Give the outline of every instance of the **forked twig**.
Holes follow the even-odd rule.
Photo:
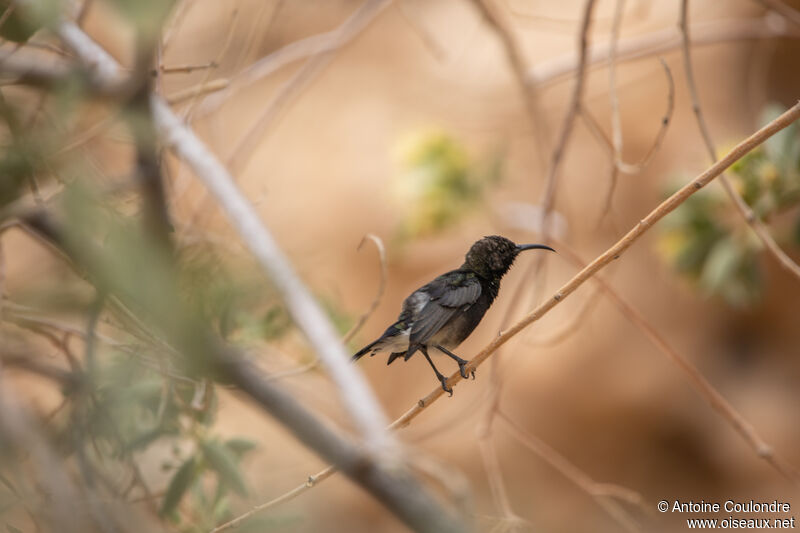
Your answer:
[[[650,163],[660,148],[669,126],[674,112],[675,96],[675,88],[674,81],[671,71],[665,61],[659,57],[660,62],[664,70],[668,83],[667,108],[661,122],[659,130],[647,153],[637,162],[632,164],[624,161],[621,152],[621,136],[619,149],[614,146],[614,141],[607,136],[596,119],[586,106],[581,108],[581,117],[592,135],[598,140],[599,145],[608,152],[611,163],[609,185],[601,218],[605,217],[610,210],[619,172],[630,174],[636,174],[644,170]],[[613,117],[619,113],[618,109],[612,111],[612,123],[615,121]],[[616,94],[616,89],[611,90]]]
[[[637,163],[632,165],[624,162],[623,153],[623,139],[616,79],[617,55],[619,37],[625,5],[625,0],[617,0],[609,43],[609,97],[611,110],[612,137],[611,142],[613,166],[611,171],[610,184],[606,197],[603,217],[609,212],[617,179],[618,171],[632,174],[640,172],[647,166],[660,147],[667,130],[674,108],[674,81],[669,68],[663,58],[659,59],[667,77],[669,89],[667,110],[653,144],[645,156]]]

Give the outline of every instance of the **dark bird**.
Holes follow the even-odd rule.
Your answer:
[[[510,268],[519,253],[525,250],[538,249],[554,250],[548,246],[537,244],[518,245],[506,238],[499,236],[487,236],[474,243],[465,256],[465,261],[461,267],[439,276],[429,283],[416,290],[404,300],[401,312],[396,322],[387,328],[381,337],[361,349],[352,357],[355,361],[368,353],[372,355],[381,352],[390,352],[387,364],[402,356],[406,361],[419,350],[431,365],[444,390],[452,395],[452,389],[447,386],[446,378],[435,366],[428,353],[428,348],[435,348],[456,361],[462,377],[467,378],[466,367],[468,362],[450,351],[462,343],[477,326],[497,296],[502,278]]]

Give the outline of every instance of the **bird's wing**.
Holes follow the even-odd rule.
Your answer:
[[[481,285],[474,273],[461,270],[455,270],[440,276],[430,283],[417,290],[408,298],[404,304],[413,314],[413,319],[410,335],[410,344],[424,344],[442,328],[453,316],[457,311],[467,308],[477,301],[481,293]]]

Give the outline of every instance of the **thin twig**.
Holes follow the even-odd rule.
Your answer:
[[[194,4],[194,0],[178,0],[178,1],[170,20],[162,32],[161,46],[162,50],[162,54],[165,54],[174,36],[176,35],[189,12],[190,7]]]
[[[719,413],[750,446],[759,458],[763,459],[782,475],[789,480],[800,486],[800,474],[794,467],[781,457],[775,454],[772,447],[761,437],[753,426],[719,393],[693,364],[674,349],[658,331],[639,311],[626,301],[600,276],[596,276],[592,279],[600,289],[628,320],[644,333],[655,346],[684,373],[689,382],[698,394],[706,400],[713,409]],[[585,268],[585,264],[578,255],[563,243],[559,243],[559,253],[579,268]]]
[[[250,510],[235,518],[212,529],[209,533],[218,533],[227,529],[236,527],[244,521],[254,515],[292,499],[312,488],[318,483],[328,478],[338,470],[333,466],[329,466],[316,474],[309,476],[306,482],[285,493],[274,499],[256,506]]]
[[[659,57],[660,63],[664,70],[668,84],[667,107],[658,132],[648,151],[638,162],[631,164],[624,161],[621,152],[621,136],[619,149],[614,146],[614,142],[605,133],[595,117],[586,106],[581,108],[581,116],[592,135],[597,139],[600,146],[608,152],[611,162],[609,185],[606,195],[605,203],[600,218],[604,218],[610,210],[619,172],[630,174],[636,174],[643,171],[650,163],[660,149],[672,118],[674,112],[675,96],[675,88],[673,76],[666,62]],[[612,117],[616,114],[612,112]]]
[[[434,32],[425,25],[426,19],[418,14],[410,10],[410,2],[406,1],[397,2],[397,8],[400,14],[403,19],[419,38],[425,47],[438,62],[443,62],[447,56],[447,51],[438,41]]]
[[[359,318],[353,326],[342,338],[342,343],[345,344],[351,340],[358,332],[379,305],[385,291],[388,275],[388,270],[385,247],[381,239],[373,234],[366,234],[357,248],[359,251],[368,239],[374,243],[379,253],[380,269],[380,281],[376,295],[369,307]],[[281,379],[287,377],[296,376],[315,369],[319,366],[319,360],[315,360],[311,362],[296,368],[280,372],[270,374],[268,378],[270,380]]]
[[[0,27],[2,27],[8,19],[14,12],[16,7],[16,5],[13,1],[8,3],[2,14],[0,17]]]
[[[171,105],[183,104],[187,99],[192,101],[201,96],[226,89],[230,83],[228,79],[224,78],[217,79],[195,85],[179,91],[171,95],[166,97],[166,101]]]
[[[294,75],[280,87],[269,103],[264,108],[252,125],[240,138],[227,158],[227,163],[234,175],[238,175],[247,165],[267,128],[287,107],[293,99],[297,98],[328,65],[342,45],[363,31],[381,11],[390,5],[393,0],[366,0],[364,4],[351,15],[335,32],[336,37],[331,45],[321,49],[312,55]]]
[[[205,115],[216,110],[236,92],[261,80],[287,65],[314,56],[334,52],[348,43],[360,34],[388,3],[380,6],[376,10],[369,13],[367,17],[361,20],[361,24],[345,27],[360,11],[356,12],[341,25],[332,30],[295,41],[281,48],[258,60],[234,77],[230,87],[225,91],[205,100],[199,109],[200,114]]]
[[[236,6],[232,11],[223,42],[217,53],[215,58],[211,61],[214,64],[220,64],[231,45],[233,41],[239,17],[239,10]],[[181,115],[182,119],[187,123],[191,123],[195,114],[201,96],[209,92],[204,89],[197,89],[197,92],[193,92],[190,97],[188,105]],[[209,81],[213,71],[209,69],[204,72],[201,81],[197,87],[204,88],[214,82]],[[214,92],[221,89],[215,88],[210,92]],[[188,92],[192,92],[191,87]],[[168,103],[172,103],[168,99]]]
[[[764,7],[777,13],[787,20],[800,27],[800,11],[799,11],[779,0],[755,0],[764,6]]]
[[[525,340],[526,345],[539,348],[552,347],[560,343],[568,338],[577,331],[585,322],[588,316],[599,301],[600,291],[595,288],[591,294],[587,298],[579,312],[575,313],[571,320],[559,330],[543,339]]]
[[[566,478],[571,481],[594,499],[597,504],[626,530],[633,533],[641,531],[640,527],[626,511],[613,498],[632,503],[646,510],[643,497],[635,491],[616,485],[596,482],[583,471],[570,462],[557,451],[538,438],[526,432],[508,417],[504,412],[500,411],[498,416],[505,424],[507,431],[518,441],[558,471]]]
[[[271,5],[267,2],[262,2],[260,7],[250,27],[250,31],[244,41],[247,44],[242,49],[233,67],[233,72],[241,72],[245,63],[252,55],[260,43],[261,43],[270,36],[270,32],[285,1],[286,0],[278,0]],[[265,23],[263,19],[267,9],[270,8],[269,17]]]
[[[545,115],[541,109],[537,88],[530,80],[527,75],[528,69],[521,47],[508,20],[502,14],[493,0],[473,0],[473,2],[480,11],[484,19],[496,33],[502,44],[513,74],[522,94],[528,120],[534,134],[534,149],[537,155],[537,160],[544,170],[545,155],[548,145],[545,134],[547,128]]]
[[[781,37],[798,38],[800,33],[784,24],[774,24],[774,14],[768,14],[758,19],[727,19],[697,23],[690,28],[697,37],[693,41],[693,45],[711,45],[726,42],[740,42],[746,40],[773,39]],[[681,48],[681,37],[677,28],[664,28],[652,32],[623,39],[618,42],[618,62],[630,61],[655,56]],[[578,55],[572,52],[542,62],[529,69],[527,76],[530,82],[541,88],[563,81],[575,75],[579,59]],[[607,65],[610,54],[608,43],[600,42],[590,47],[587,60],[591,69]]]
[[[585,84],[589,34],[595,0],[586,0],[583,11],[578,40],[578,60],[576,76],[566,113],[563,120],[556,144],[552,152],[550,162],[545,180],[545,189],[541,199],[542,213],[542,237],[546,243],[549,236],[549,226],[548,215],[554,206],[556,195],[559,171],[574,126],[575,120],[580,110]],[[537,259],[537,264],[542,265],[546,256],[542,253]]]
[[[362,248],[364,243],[368,240],[374,243],[379,254],[380,268],[380,279],[377,292],[372,302],[369,307],[359,318],[351,329],[346,333],[342,339],[342,343],[347,343],[356,335],[379,305],[385,292],[388,276],[388,270],[385,246],[379,237],[370,233],[363,238],[358,247],[358,251]]]
[[[195,65],[178,65],[170,66],[160,65],[157,70],[164,74],[185,73],[192,73],[198,70],[216,69],[219,65],[215,60],[208,63]]]
[[[616,65],[617,48],[625,5],[625,0],[616,0],[615,10],[613,20],[611,33],[609,37],[609,65],[608,69],[609,83],[609,98],[611,110],[612,140],[614,151],[615,166],[622,161],[623,140],[616,80]]]
[[[550,212],[554,209],[560,167],[577,117],[580,111],[584,91],[587,66],[587,55],[589,34],[593,11],[595,4],[595,0],[586,0],[583,11],[578,36],[578,59],[576,76],[569,102],[556,143],[552,151],[550,161],[545,179],[544,191],[541,196],[540,206],[542,210],[541,221],[541,233],[543,242],[547,242],[550,235]],[[545,284],[545,272],[544,268],[547,257],[541,253],[535,260],[535,266],[537,277],[537,288],[543,288]]]
[[[76,22],[79,26],[83,25],[90,12],[94,2],[94,0],[84,0],[80,7],[80,9],[75,18]]]
[[[156,127],[165,143],[186,161],[219,201],[231,222],[241,235],[245,243],[272,279],[285,300],[290,313],[297,325],[304,333],[331,375],[349,412],[356,422],[372,452],[380,455],[391,454],[396,447],[392,438],[384,430],[386,420],[374,395],[362,375],[352,365],[328,318],[293,271],[292,267],[263,223],[252,205],[234,183],[233,178],[195,134],[175,116],[164,101],[157,96],[152,96],[151,107]],[[79,28],[70,22],[61,22],[56,31],[64,42],[91,70],[98,82],[113,82],[118,75],[119,67],[115,60]]]
[[[492,439],[491,434],[487,433],[479,438],[479,448],[489,483],[490,490],[496,507],[498,507],[503,514],[502,518],[507,530],[514,531],[518,529],[522,526],[529,526],[530,524],[515,513],[511,507],[497,456],[496,450]]]
[[[719,178],[726,193],[735,206],[737,210],[780,266],[800,280],[800,266],[789,257],[777,244],[765,225],[737,192],[728,177],[724,174]],[[692,108],[705,145],[713,162],[717,162],[717,153],[701,108],[691,61],[690,46],[690,39],[688,27],[688,0],[682,0],[681,5],[679,26],[682,37],[682,57],[688,86],[692,101]]]
[[[0,233],[0,320],[4,319],[4,311],[5,301],[8,297],[7,288],[7,267],[5,251],[2,239],[2,233]]]

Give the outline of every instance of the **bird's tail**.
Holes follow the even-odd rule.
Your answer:
[[[356,361],[365,355],[370,352],[374,345],[377,344],[378,340],[375,341],[369,344],[360,350],[352,356],[351,360],[355,362]]]

